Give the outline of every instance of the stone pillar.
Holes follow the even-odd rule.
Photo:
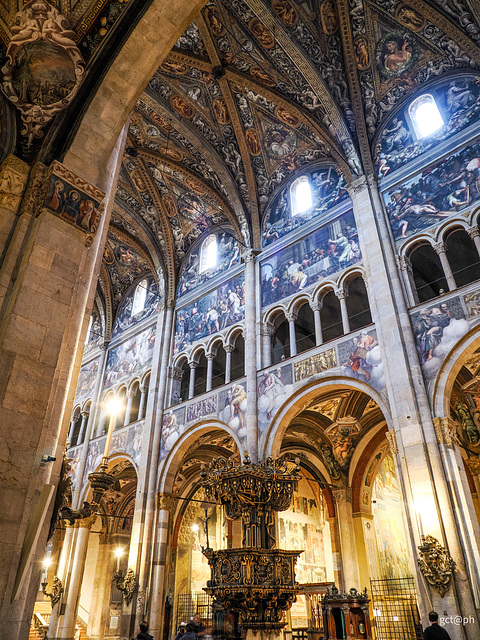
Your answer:
[[[69,573],[69,569],[72,551],[72,544],[74,535],[76,528],[66,524],[65,536],[62,543],[58,565],[56,571],[56,575],[60,580],[65,589],[67,577]],[[64,602],[65,594],[62,594],[61,598],[55,607],[53,607],[49,623],[49,629],[51,633],[55,633],[58,626],[60,608]]]
[[[456,282],[449,263],[446,253],[446,245],[443,241],[434,245],[434,249],[437,254],[438,255],[446,278],[449,291],[451,291],[457,288]]]
[[[344,334],[348,334],[350,331],[350,325],[348,316],[348,312],[346,302],[347,292],[344,290],[340,290],[335,292],[336,297],[339,299],[340,303],[341,314]]]
[[[212,387],[213,370],[213,366],[214,354],[211,353],[206,355],[207,363],[207,371],[206,392],[207,392],[211,391]]]
[[[289,325],[289,333],[290,353],[290,357],[297,355],[296,335],[295,328],[295,322],[297,318],[297,314],[293,312],[287,312],[285,315]]]
[[[320,312],[323,306],[323,301],[315,301],[310,303],[310,307],[314,313],[315,335],[315,339],[317,347],[323,343],[323,338],[321,322],[321,317]]]
[[[338,527],[341,549],[344,582],[346,591],[353,587],[361,590],[364,586],[360,582],[357,559],[352,508],[352,490],[349,488],[333,490],[333,496],[335,501]]]
[[[65,587],[65,592],[63,598],[65,605],[65,613],[59,617],[57,629],[49,628],[48,637],[52,640],[74,640],[76,620],[80,595],[80,591],[84,572],[86,556],[88,548],[89,534],[97,516],[94,514],[88,518],[76,521],[75,525],[76,533],[74,544],[73,558],[68,583]]]
[[[261,327],[262,345],[262,366],[263,368],[271,366],[272,362],[272,338],[275,332],[275,326],[269,322],[264,322]]]
[[[148,389],[146,385],[141,385],[140,388],[140,394],[141,392],[139,407],[139,411],[138,418],[139,420],[144,418],[145,416],[145,412],[146,398]]]
[[[156,498],[157,522],[152,579],[152,593],[151,614],[149,624],[150,627],[149,632],[156,638],[161,638],[163,618],[163,609],[165,601],[165,591],[166,565],[168,561],[168,541],[170,528],[170,524],[173,520],[178,500],[174,495],[167,493],[157,493]]]
[[[189,387],[189,399],[193,398],[195,394],[195,371],[198,365],[199,364],[193,361],[189,363],[190,370]]]
[[[403,277],[403,281],[405,285],[405,291],[407,298],[409,306],[414,306],[419,303],[419,301],[415,283],[413,274],[413,270],[411,262],[407,256],[403,255],[398,257],[399,268],[401,272]]]
[[[84,438],[89,416],[89,411],[84,411],[82,412],[81,413],[82,419],[79,433],[77,441],[77,444],[82,444],[84,440]]]
[[[245,266],[245,371],[247,379],[247,413],[246,418],[247,440],[247,448],[253,463],[258,462],[257,397],[257,378],[256,339],[256,303],[255,268],[255,254],[252,250],[248,250],[242,256]]]
[[[474,242],[477,252],[480,257],[480,230],[477,225],[466,230]]]
[[[75,414],[71,417],[68,435],[68,441],[71,445],[73,442],[73,436],[75,428],[76,422],[75,418]]]
[[[231,369],[232,353],[234,350],[234,346],[232,345],[226,345],[224,348],[226,355],[225,378],[225,384],[226,384],[230,383],[231,379]]]
[[[124,426],[130,424],[131,420],[132,407],[134,395],[134,390],[130,388],[127,392],[127,403],[124,420]]]

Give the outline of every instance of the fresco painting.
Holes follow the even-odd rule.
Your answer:
[[[227,390],[222,390],[219,395],[218,408],[219,413],[218,416],[220,420],[224,422],[237,433],[240,438],[245,438],[247,433],[245,421],[247,406],[246,383],[235,383]]]
[[[380,566],[380,572],[383,577],[390,578],[399,578],[411,575],[409,564],[409,557],[406,537],[403,525],[402,500],[397,480],[395,474],[393,458],[388,454],[381,463],[373,484],[372,495],[372,507]]]
[[[314,376],[337,366],[337,360],[335,348],[331,348],[326,351],[298,362],[294,362],[294,377],[295,383]]]
[[[174,349],[174,355],[187,348],[196,341],[226,328],[231,325],[244,319],[245,291],[243,273],[241,275],[222,284],[214,291],[207,294],[197,301],[177,312]]]
[[[180,435],[185,430],[185,407],[181,407],[180,409],[170,409],[165,412],[163,420],[162,431],[161,458],[164,458],[171,449]]]
[[[265,430],[269,425],[272,418],[285,401],[289,398],[293,391],[292,364],[287,364],[268,371],[264,370],[259,378],[257,378],[257,386],[258,400],[257,404],[258,410],[258,422],[260,430]]]
[[[480,145],[478,142],[427,168],[407,181],[383,193],[385,204],[395,239],[398,242],[444,220],[464,208],[480,200]]]
[[[68,475],[71,479],[72,483],[72,487],[75,487],[78,480],[77,473],[83,447],[84,446],[80,445],[71,449],[69,449],[67,455],[70,467]]]
[[[75,404],[80,402],[91,396],[94,390],[98,372],[99,364],[99,357],[82,366],[81,370],[80,370],[75,399]]]
[[[91,323],[87,341],[85,345],[84,356],[95,349],[103,344],[104,339],[102,325],[100,318],[97,311],[93,310],[91,318]]]
[[[414,334],[417,351],[425,379],[430,379],[434,378],[446,356],[462,336],[468,331],[469,327],[465,312],[462,306],[460,297],[456,296],[444,302],[439,301],[423,308],[421,311],[413,313],[410,318]]]
[[[83,230],[85,232],[92,232],[96,231],[97,226],[100,215],[99,208],[100,202],[77,187],[70,184],[62,177],[52,174],[50,187],[43,205],[54,213]]]
[[[283,188],[273,202],[267,209],[263,218],[263,227],[262,232],[263,246],[267,246],[292,231],[298,228],[319,214],[324,212],[348,198],[345,179],[333,166],[323,166],[307,174],[312,194],[312,205],[305,211],[296,215],[292,215],[292,196],[290,186]],[[275,147],[277,155],[287,142],[283,140],[283,146],[276,144],[274,140],[271,145]]]
[[[190,254],[188,261],[180,278],[178,289],[178,298],[184,295],[230,268],[240,263],[240,247],[235,238],[228,233],[222,233],[217,240],[217,263],[212,267],[200,272],[200,261],[201,247]]]
[[[476,121],[480,113],[480,77],[464,77],[459,79],[449,80],[436,86],[428,92],[434,98],[444,120],[444,125],[431,135],[416,139],[413,129],[409,124],[408,106],[399,112],[385,127],[375,146],[375,163],[378,176],[382,179],[389,174],[406,163],[438,145]]]
[[[261,263],[262,297],[262,305],[266,306],[298,292],[326,277],[330,276],[359,262],[362,258],[358,242],[358,234],[353,214],[350,212],[338,218],[334,221],[289,247],[275,254]]]
[[[205,416],[212,415],[217,413],[217,395],[205,398],[200,401],[190,405],[187,408],[187,416],[186,421],[191,422],[197,420],[199,420]]]
[[[116,347],[109,352],[105,374],[104,387],[106,389],[141,374],[150,367],[152,359],[155,340],[156,327],[152,326]]]
[[[143,309],[137,313],[132,313],[134,305],[135,292],[135,288],[125,297],[119,314],[115,322],[112,334],[112,338],[143,321],[158,312],[160,301],[160,297],[156,281],[151,276],[138,284],[146,288],[146,297]]]
[[[137,466],[139,465],[142,448],[143,431],[144,427],[144,421],[137,423],[128,429],[128,431],[125,451],[133,460]]]
[[[371,330],[360,332],[353,338],[338,345],[339,357],[343,375],[367,382],[374,388],[379,391],[385,386],[385,381],[383,365],[381,357],[380,349],[375,330]]]

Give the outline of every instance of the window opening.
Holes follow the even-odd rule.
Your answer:
[[[311,187],[307,176],[302,176],[293,183],[291,190],[292,198],[292,215],[294,216],[303,213],[312,207],[312,198]]]
[[[134,296],[131,313],[131,316],[134,316],[144,310],[146,298],[148,284],[146,279],[143,279],[137,286],[135,290]]]
[[[204,242],[201,249],[200,272],[204,272],[208,269],[215,267],[217,262],[217,238],[215,234],[208,237]]]
[[[417,138],[423,138],[430,135],[439,129],[444,125],[444,120],[432,95],[426,94],[418,98],[412,102],[409,108],[409,112],[415,131]]]

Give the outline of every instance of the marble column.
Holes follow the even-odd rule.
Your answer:
[[[67,577],[69,572],[74,534],[76,530],[74,527],[67,524],[66,527],[65,536],[62,542],[61,551],[58,564],[56,571],[56,575],[61,582],[64,588],[65,588]],[[49,633],[55,633],[58,626],[60,609],[64,600],[65,594],[62,595],[58,603],[53,607],[49,623]]]
[[[140,385],[140,394],[141,392],[139,407],[139,411],[138,418],[139,420],[144,418],[145,416],[145,410],[147,393],[148,389],[146,385]]]
[[[439,257],[445,277],[446,278],[449,291],[456,289],[457,287],[454,276],[452,272],[451,267],[446,254],[446,245],[443,241],[434,245],[434,249]]]
[[[79,433],[77,441],[77,444],[81,444],[83,443],[87,425],[90,411],[82,411],[81,413],[82,419]]]
[[[129,389],[127,392],[127,403],[124,420],[124,426],[130,424],[131,420],[132,407],[133,403],[134,393],[134,389]]]
[[[193,361],[189,363],[190,370],[189,387],[189,399],[193,398],[195,394],[195,371],[198,365],[199,364]]]
[[[247,449],[251,459],[254,463],[258,461],[258,446],[257,403],[257,374],[256,341],[256,294],[255,271],[255,254],[252,250],[248,250],[242,256],[245,266],[245,371],[247,379],[247,413],[246,418],[247,440]]]
[[[226,384],[230,383],[231,379],[231,369],[232,353],[234,350],[234,346],[232,345],[225,345],[224,349],[226,354],[225,378],[225,384]]]
[[[360,580],[358,568],[352,509],[352,490],[348,488],[332,490],[335,503],[342,558],[343,577],[346,591],[353,587],[358,589],[362,589],[367,585],[360,584]]]
[[[318,346],[323,343],[323,338],[320,312],[323,306],[323,301],[315,301],[310,303],[310,307],[314,314],[315,336],[316,345]]]
[[[71,417],[70,424],[68,435],[68,443],[73,446],[73,437],[76,423],[75,414]]]
[[[275,326],[269,322],[264,322],[261,328],[262,344],[262,368],[270,367],[272,363],[272,339],[275,332]]]
[[[419,303],[418,296],[415,283],[413,274],[413,270],[411,262],[407,256],[403,255],[398,257],[398,262],[399,268],[403,276],[403,282],[405,286],[405,291],[409,306],[414,306]]]
[[[335,292],[336,297],[339,299],[340,303],[341,315],[343,327],[343,333],[347,335],[350,331],[350,326],[347,307],[346,302],[347,292],[344,290],[340,290]]]
[[[65,611],[63,615],[59,617],[58,626],[56,631],[49,628],[48,637],[52,640],[74,640],[77,613],[80,596],[80,591],[82,583],[88,546],[90,530],[96,519],[96,513],[88,518],[76,521],[75,525],[76,531],[76,535],[74,541],[74,549],[70,575],[63,598],[65,605]]]
[[[213,353],[210,353],[206,355],[207,363],[207,371],[206,392],[207,392],[211,391],[212,387],[213,379],[213,365],[214,357],[215,357]]]
[[[468,229],[467,230],[468,233],[474,242],[477,252],[480,258],[480,230],[477,225]]]
[[[290,353],[290,357],[297,355],[296,333],[295,330],[295,322],[297,318],[297,314],[291,311],[286,313],[285,316],[288,322],[289,328],[289,339]]]

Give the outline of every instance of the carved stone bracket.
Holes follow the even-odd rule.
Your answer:
[[[56,575],[53,579],[52,588],[52,592],[47,592],[47,585],[48,585],[47,581],[41,583],[42,591],[44,595],[50,598],[52,607],[53,608],[55,604],[59,601],[61,596],[64,591],[63,585],[60,579]]]
[[[112,580],[115,587],[123,593],[123,597],[128,605],[132,601],[134,592],[138,585],[133,569],[129,568],[125,576],[123,576],[120,570],[116,572]]]
[[[0,168],[0,207],[11,211],[17,213],[29,172],[29,168],[27,164],[17,158],[13,155],[9,155],[2,164]]]
[[[398,445],[395,432],[392,428],[391,430],[387,431],[385,435],[391,452],[394,456],[398,454]]]
[[[418,548],[420,552],[420,556],[417,561],[420,571],[430,585],[443,597],[448,590],[456,564],[450,555],[447,549],[442,546],[437,539],[427,534],[426,538],[422,538],[422,543]]]
[[[334,499],[336,504],[348,502],[346,503],[352,503],[352,488],[342,488],[340,489],[336,489],[332,491]]]
[[[437,438],[439,443],[452,447],[456,443],[457,439],[456,429],[457,425],[451,418],[447,417],[439,418],[441,417],[435,417],[433,421]]]

